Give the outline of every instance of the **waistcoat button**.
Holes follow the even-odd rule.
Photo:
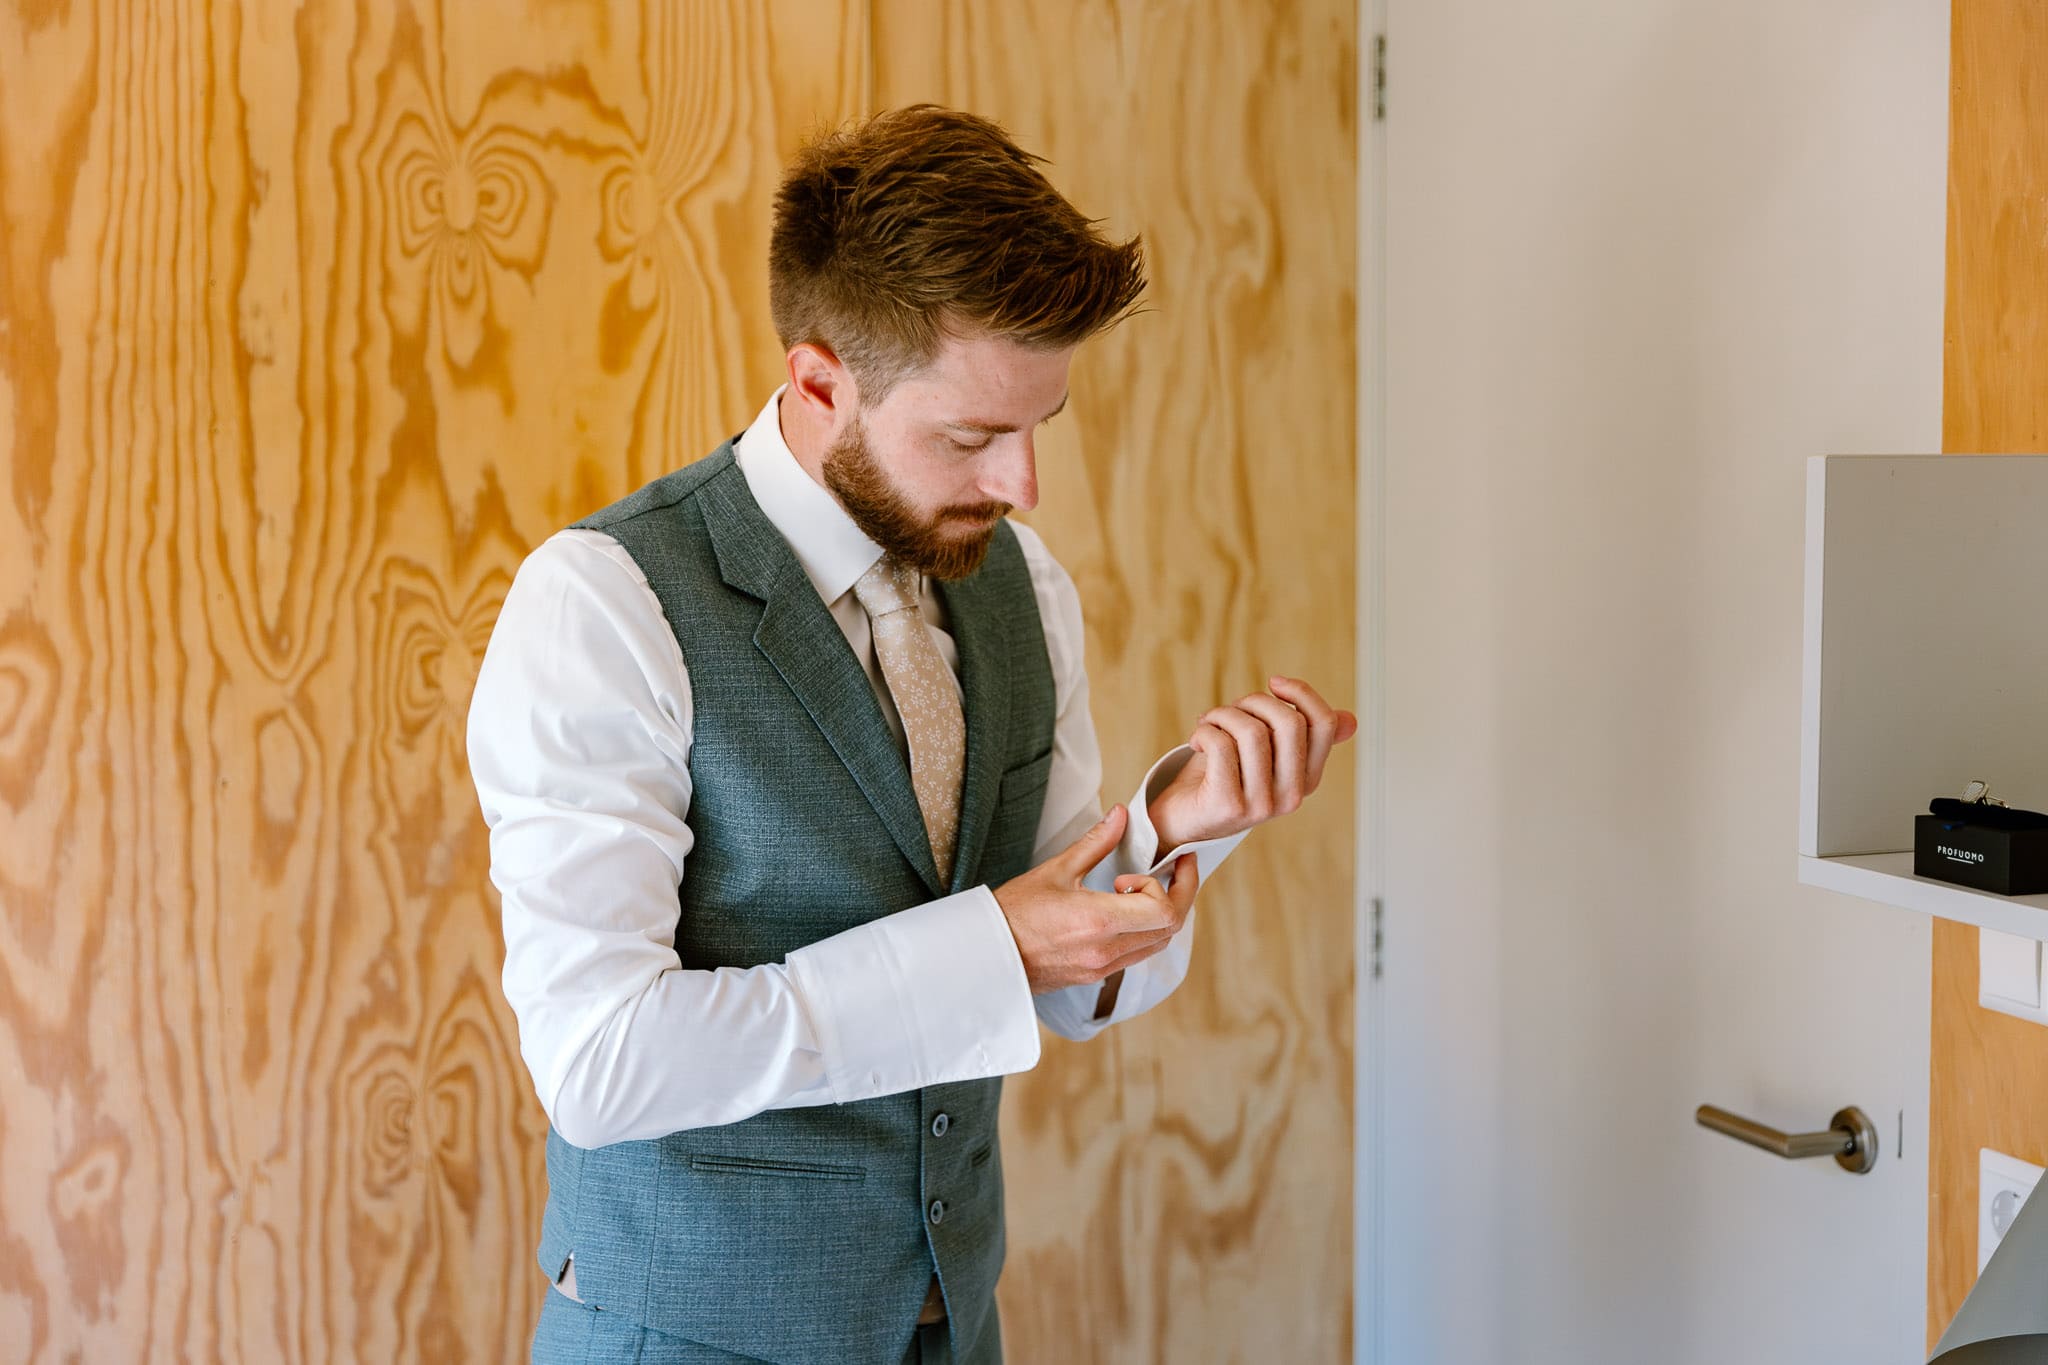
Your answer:
[[[934,1137],[944,1137],[949,1128],[950,1124],[949,1116],[942,1112],[935,1116],[932,1122],[931,1131]]]
[[[933,1200],[929,1209],[929,1217],[932,1224],[936,1225],[942,1222],[947,1207],[942,1200]]]

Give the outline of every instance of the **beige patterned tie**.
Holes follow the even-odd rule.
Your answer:
[[[965,725],[961,701],[951,672],[930,635],[919,603],[917,571],[911,566],[884,556],[854,584],[855,597],[871,618],[875,651],[902,722],[908,744],[913,785],[942,884],[950,885],[958,830],[965,748]]]

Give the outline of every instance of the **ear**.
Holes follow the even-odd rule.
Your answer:
[[[830,350],[818,343],[806,342],[792,347],[787,353],[786,364],[791,392],[803,407],[807,416],[821,428],[836,430],[857,408],[858,397],[857,386],[849,370]]]

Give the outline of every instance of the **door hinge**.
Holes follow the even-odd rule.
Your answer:
[[[1387,42],[1385,34],[1377,34],[1374,39],[1373,74],[1373,120],[1381,123],[1386,117],[1387,58]]]
[[[1383,912],[1383,901],[1375,896],[1371,903],[1370,938],[1370,971],[1373,979],[1379,979],[1382,974],[1383,948],[1382,920]]]

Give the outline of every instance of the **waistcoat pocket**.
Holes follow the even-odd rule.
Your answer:
[[[1053,757],[1051,749],[1002,773],[996,805],[991,816],[989,841],[985,849],[979,875],[991,882],[1019,874],[1030,867],[1035,833],[1045,800]]]
[[[762,1158],[699,1154],[693,1154],[688,1161],[692,1169],[719,1173],[856,1182],[864,1181],[867,1173],[863,1167],[828,1163],[794,1162]]]

